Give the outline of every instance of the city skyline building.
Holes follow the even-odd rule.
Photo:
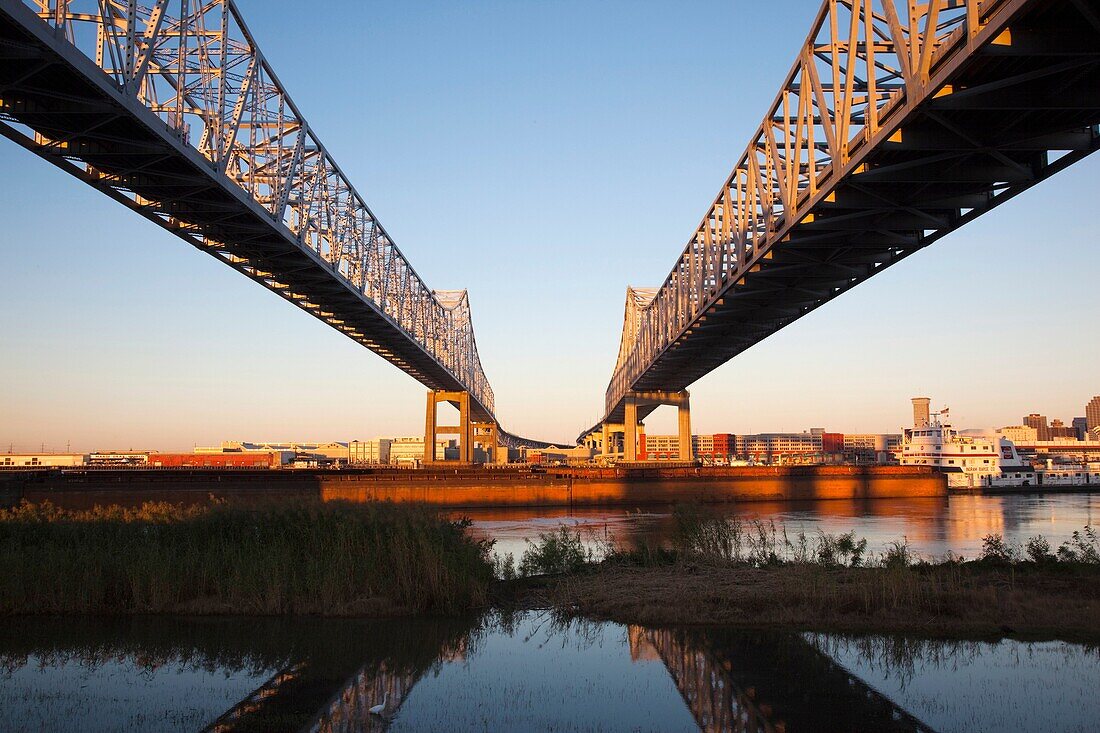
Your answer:
[[[1031,413],[1022,418],[1023,425],[1035,429],[1037,434],[1037,440],[1046,441],[1050,439],[1050,431],[1047,416],[1036,413]]]
[[[1085,417],[1074,417],[1072,423],[1072,425],[1075,430],[1078,440],[1086,440],[1088,435],[1087,418]]]
[[[1085,416],[1087,425],[1087,429],[1090,433],[1097,428],[1100,428],[1100,395],[1096,395],[1085,405]]]

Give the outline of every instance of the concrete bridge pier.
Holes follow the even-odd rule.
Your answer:
[[[430,464],[438,461],[435,454],[435,446],[438,435],[458,435],[460,444],[459,451],[459,462],[467,464],[472,463],[473,449],[473,424],[470,418],[470,396],[468,392],[462,391],[429,390],[427,394],[424,453],[423,464]],[[459,425],[439,426],[437,416],[437,409],[440,402],[448,402],[459,411]]]
[[[438,463],[442,460],[435,457],[435,442],[439,435],[457,435],[460,443],[458,463],[469,464],[475,462],[475,447],[480,447],[484,453],[488,462],[507,462],[507,451],[501,447],[499,425],[495,421],[475,422],[470,416],[470,393],[463,391],[429,390],[427,394],[427,401],[425,429],[424,464]],[[438,425],[438,404],[446,401],[459,411],[459,425]]]
[[[499,438],[499,425],[495,422],[473,422],[472,427],[472,448],[480,447],[484,453],[486,462],[491,463],[508,463],[507,449],[501,446]]]
[[[691,438],[690,405],[690,396],[687,390],[671,392],[667,391],[628,392],[624,399],[625,417],[624,421],[625,429],[623,459],[628,462],[639,460],[638,435],[645,428],[638,419],[638,408],[653,408],[664,405],[676,406],[678,415],[679,460],[684,461],[694,461]]]
[[[624,424],[610,423],[604,423],[602,427],[602,432],[601,455],[605,457],[609,457],[623,454],[625,442],[626,429]]]

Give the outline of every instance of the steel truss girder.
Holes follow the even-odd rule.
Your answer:
[[[768,113],[663,284],[641,302],[628,296],[619,355],[605,398],[606,420],[621,419],[623,395],[632,390],[679,390],[783,326],[1085,156],[1100,148],[1100,13],[1086,0],[937,0],[919,4],[908,0],[824,0],[796,61]],[[838,282],[835,269],[815,276],[789,266],[817,261],[857,265],[864,271]]]
[[[468,390],[477,419],[493,419],[494,397],[478,355],[466,292],[442,294],[427,288],[300,113],[257,46],[233,0],[95,0],[0,0],[0,116],[3,134],[226,263],[380,354],[431,388]],[[256,276],[253,263],[260,263],[267,276]],[[504,433],[505,440],[525,441]]]

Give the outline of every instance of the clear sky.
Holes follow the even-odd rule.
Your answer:
[[[758,124],[804,39],[818,0],[687,2],[337,2],[304,4],[287,0],[237,0],[259,44],[313,127],[431,288],[469,288],[481,356],[506,429],[535,437],[570,439],[598,418],[618,344],[626,285],[659,285]],[[0,282],[0,443],[21,449],[184,448],[227,440],[346,440],[423,431],[424,388],[399,370],[281,299],[7,141],[0,140],[0,217],[4,224]],[[1012,424],[1032,410],[1069,421],[1100,388],[1100,236],[1094,219],[1100,184],[1100,156],[1072,168],[811,314],[692,386],[695,432],[801,430],[815,425],[841,431],[894,431],[909,421],[909,396],[927,394],[964,428]],[[674,412],[666,407],[652,417],[649,432],[672,431]]]

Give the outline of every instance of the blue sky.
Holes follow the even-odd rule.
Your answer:
[[[617,348],[625,286],[659,284],[773,99],[817,8],[816,0],[745,2],[338,2],[309,5],[279,0],[237,0],[263,51],[321,138],[430,287],[469,288],[482,360],[497,395],[498,415],[510,431],[551,439],[571,438],[597,419]],[[186,448],[227,439],[351,439],[422,431],[424,389],[393,366],[210,258],[8,142],[0,140],[0,212],[6,232],[0,280],[0,443],[18,448]],[[817,426],[849,432],[895,430],[909,419],[908,397],[927,393],[965,427],[1010,424],[1033,409],[1069,421],[1100,388],[1100,337],[1096,328],[1100,234],[1093,219],[1100,167],[1100,158],[1085,161],[823,307],[692,386],[696,432],[794,430]],[[666,407],[651,418],[649,432],[671,431],[675,415]]]

